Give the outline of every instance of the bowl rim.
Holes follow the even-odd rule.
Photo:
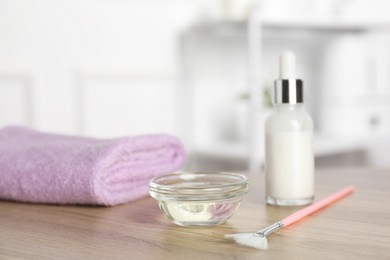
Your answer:
[[[219,187],[217,188],[223,187],[227,187],[236,186],[241,184],[245,184],[249,182],[249,178],[245,175],[240,173],[228,172],[223,171],[221,172],[205,171],[202,171],[198,172],[177,172],[159,176],[157,176],[151,179],[149,183],[149,187],[153,187],[157,186],[160,188],[168,188],[172,189],[174,186],[172,185],[160,184],[156,182],[157,180],[172,177],[182,176],[185,175],[189,175],[198,177],[207,175],[211,175],[221,177],[225,176],[232,177],[236,177],[240,179],[236,182],[232,183],[220,184],[211,185],[213,184],[208,185],[207,188],[181,187],[176,187],[179,189],[197,189],[195,190],[201,189],[205,189]]]
[[[152,197],[156,199],[173,200],[189,200],[194,201],[205,200],[206,197],[209,200],[218,199],[220,200],[236,198],[244,195],[249,189],[249,178],[243,174],[230,172],[222,172],[204,171],[202,172],[178,172],[164,175],[153,178],[149,183],[149,192]],[[191,175],[191,180],[194,180],[193,176],[197,177],[209,175],[220,177],[230,177],[237,178],[237,182],[222,184],[210,184],[202,187],[180,186],[159,184],[156,180],[167,178],[171,178],[175,179],[174,177],[184,176],[185,175]],[[178,178],[178,180],[183,180],[183,178]]]

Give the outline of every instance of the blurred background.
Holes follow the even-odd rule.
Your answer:
[[[21,125],[44,131],[104,138],[151,133],[168,133],[181,137],[190,156],[186,166],[188,170],[260,170],[263,160],[263,120],[270,112],[270,93],[273,82],[278,76],[278,55],[286,49],[296,52],[298,77],[304,79],[306,107],[316,123],[315,150],[317,167],[390,166],[390,161],[387,157],[390,152],[390,2],[385,0],[1,0],[0,5],[0,126]]]

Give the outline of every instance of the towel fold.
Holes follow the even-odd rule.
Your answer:
[[[138,199],[148,194],[148,182],[153,177],[176,171],[182,164],[185,157],[183,148],[179,140],[173,136],[163,135],[146,135],[108,140],[43,133],[25,128],[17,127],[8,127],[0,130],[0,199],[39,203],[70,204],[115,205]]]

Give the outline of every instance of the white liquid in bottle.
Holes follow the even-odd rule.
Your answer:
[[[281,57],[281,78],[275,82],[275,97],[274,102],[275,108],[275,112],[267,119],[265,128],[266,136],[266,156],[265,160],[266,170],[266,185],[267,195],[266,199],[268,204],[281,205],[302,205],[311,203],[314,198],[314,159],[312,143],[313,143],[313,124],[311,118],[303,109],[303,90],[302,81],[294,79],[295,69],[295,56],[290,52],[284,52]]]

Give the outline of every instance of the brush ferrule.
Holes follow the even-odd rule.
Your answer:
[[[280,221],[281,222],[277,222],[267,227],[256,232],[256,235],[260,236],[265,237],[279,230],[283,227],[283,223]]]

